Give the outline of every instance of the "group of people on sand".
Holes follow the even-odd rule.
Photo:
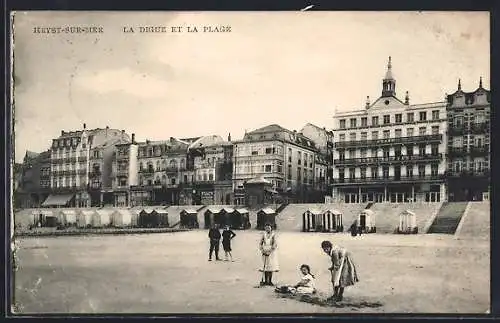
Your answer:
[[[219,255],[220,241],[222,237],[222,243],[223,249],[225,253],[224,261],[229,261],[229,260],[233,261],[232,254],[231,241],[236,235],[230,228],[228,225],[224,226],[222,233],[220,232],[218,224],[213,224],[209,231],[208,236],[210,241],[209,254],[209,261],[212,261],[212,256],[215,251],[215,256],[217,261],[221,261]]]
[[[331,272],[331,280],[333,288],[333,296],[329,297],[328,300],[337,301],[342,301],[345,288],[353,285],[359,281],[355,265],[352,259],[351,253],[345,248],[333,244],[326,240],[321,243],[321,247],[324,253],[330,257],[332,265],[328,270]],[[273,274],[279,271],[278,252],[277,253],[278,244],[277,237],[270,224],[266,224],[265,229],[259,241],[259,249],[261,253],[262,261],[262,278],[260,284],[262,286],[276,286],[273,282]],[[221,261],[219,254],[220,241],[222,237],[222,244],[225,255],[225,261],[233,260],[232,255],[231,240],[237,235],[226,225],[221,233],[217,224],[213,224],[210,229],[208,235],[210,241],[209,256],[209,261],[212,261],[212,257],[214,252],[217,261]],[[315,276],[312,274],[310,266],[306,264],[300,265],[301,280],[294,285],[289,285],[277,286],[275,291],[281,293],[307,295],[311,295],[317,292],[315,280]]]
[[[321,243],[321,247],[324,253],[329,256],[332,263],[332,267],[328,268],[331,273],[331,278],[333,289],[333,295],[327,299],[333,301],[342,301],[345,288],[353,285],[359,281],[355,265],[352,259],[351,253],[347,249],[333,244],[326,240]],[[277,237],[270,224],[265,224],[265,230],[260,240],[259,247],[262,254],[262,259],[263,265],[262,269],[263,275],[260,286],[274,286],[272,281],[274,273],[279,271],[278,255],[277,250],[278,246],[277,241]],[[301,280],[294,285],[285,285],[276,287],[275,291],[279,293],[310,295],[317,293],[315,277],[311,272],[310,266],[306,264],[300,265]]]

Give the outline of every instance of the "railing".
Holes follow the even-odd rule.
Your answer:
[[[333,181],[334,185],[357,184],[387,183],[409,183],[427,181],[439,181],[444,179],[446,177],[443,175],[429,175],[425,176],[404,176],[396,177],[398,176],[379,177],[375,178],[371,177],[361,178],[352,178],[336,179]]]
[[[442,134],[437,134],[433,135],[428,135],[405,137],[400,137],[381,139],[363,140],[351,141],[335,142],[335,148],[358,147],[378,146],[385,145],[402,144],[422,142],[430,143],[433,142],[442,142]]]
[[[470,151],[471,155],[477,156],[482,155],[488,154],[490,153],[489,148],[490,147],[484,146],[479,147],[475,146],[471,146],[473,147],[470,147]]]
[[[482,171],[464,171],[456,172],[450,171],[446,172],[446,177],[450,177],[454,178],[461,177],[490,177],[490,170],[488,169],[486,169]]]
[[[417,162],[438,161],[443,158],[443,154],[439,153],[439,154],[412,155],[391,156],[387,157],[374,157],[360,158],[342,159],[338,159],[334,161],[334,165],[348,165],[371,164],[398,163],[399,162]]]
[[[145,169],[140,169],[139,172],[142,173],[151,174],[155,172],[155,169],[143,168]]]
[[[466,131],[465,127],[463,126],[455,126],[451,125],[453,126],[449,127],[448,132],[451,135],[463,135]]]
[[[69,176],[73,175],[73,176],[77,174],[80,170],[56,170],[52,171],[53,176],[65,176],[69,175]]]
[[[485,133],[489,132],[489,126],[486,122],[482,122],[480,123],[472,123],[470,127],[472,133],[476,133],[474,134],[481,133]]]

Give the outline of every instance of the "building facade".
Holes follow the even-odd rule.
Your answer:
[[[36,153],[27,151],[23,160],[23,163],[17,166],[19,177],[18,185],[14,187],[14,195],[15,207],[25,208],[40,207],[50,193],[50,151],[45,151],[41,153]]]
[[[446,102],[413,105],[409,104],[409,95],[407,91],[404,102],[396,97],[396,81],[392,74],[391,58],[390,57],[386,74],[382,82],[382,94],[375,102],[370,103],[368,96],[365,108],[353,111],[337,113],[334,119],[334,129],[335,144],[332,200],[350,203],[381,202],[424,202],[445,201],[447,197],[444,174],[446,170],[446,127]]]
[[[244,182],[257,178],[263,178],[271,183],[273,189],[284,198],[291,199],[295,201],[308,201],[314,188],[315,157],[319,152],[312,140],[297,132],[288,130],[278,125],[274,124],[246,133],[243,139],[234,143],[233,187],[235,194],[236,204],[244,204]]]
[[[109,156],[113,155],[114,145],[130,140],[124,130],[111,129],[107,126],[104,130],[100,128],[88,130],[84,123],[83,130],[66,132],[62,131],[60,136],[53,140],[50,159],[51,167],[50,172],[51,194],[44,203],[44,206],[64,206],[87,207],[101,205],[103,200],[101,191],[103,182],[109,183],[111,179],[103,177],[110,176],[110,172],[104,172],[103,169],[110,169],[112,160]]]
[[[472,92],[462,92],[460,80],[456,92],[447,96],[448,140],[448,166],[447,179],[450,201],[472,201],[489,200],[490,172],[490,112],[491,98],[490,91],[483,88],[481,79],[478,88]]]

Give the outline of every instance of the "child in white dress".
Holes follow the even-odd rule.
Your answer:
[[[276,292],[281,293],[297,294],[308,295],[316,293],[315,278],[311,273],[310,266],[303,263],[300,268],[302,276],[301,280],[297,284],[293,286],[283,286],[276,288]]]

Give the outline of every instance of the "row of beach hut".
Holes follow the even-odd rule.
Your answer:
[[[302,214],[302,232],[342,232],[344,231],[342,211],[326,209],[322,211],[314,209],[310,209]],[[355,221],[351,226],[351,230],[355,227],[365,233],[376,233],[376,216],[374,212],[368,208],[359,213]],[[418,233],[417,221],[415,213],[409,210],[404,210],[399,215],[399,224],[395,231],[396,233],[405,234],[414,234]]]

